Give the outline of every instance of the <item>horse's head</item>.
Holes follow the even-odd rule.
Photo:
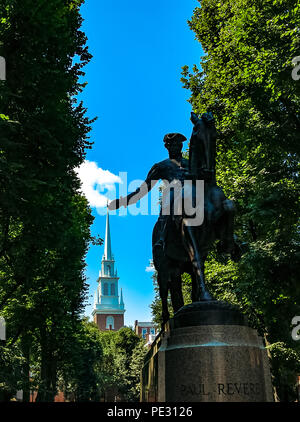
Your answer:
[[[199,120],[200,120],[197,115],[193,112],[191,112],[191,120],[194,125],[195,126],[198,122],[199,124]]]
[[[204,177],[203,174],[203,170],[211,172],[208,174],[214,174],[215,166],[216,132],[215,121],[212,113],[204,113],[199,117],[193,111],[191,114],[191,120],[193,124],[193,129],[190,141],[189,162],[190,172],[200,178]]]
[[[215,129],[215,120],[213,115],[211,112],[205,113],[202,114],[200,118],[193,112],[191,112],[191,120],[194,126],[193,130],[193,134],[196,134],[200,129],[204,130],[207,128],[211,128]]]

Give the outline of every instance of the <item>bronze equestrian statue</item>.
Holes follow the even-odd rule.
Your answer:
[[[213,300],[205,285],[204,264],[208,253],[215,241],[218,240],[218,251],[222,253],[230,253],[236,258],[239,252],[233,233],[234,204],[226,198],[221,188],[216,184],[215,171],[216,141],[216,130],[212,114],[206,113],[199,118],[192,112],[191,119],[194,126],[190,140],[189,155],[189,161],[182,156],[183,142],[187,139],[180,133],[171,133],[166,135],[163,140],[170,157],[154,165],[150,170],[144,182],[135,192],[110,202],[108,208],[112,210],[135,203],[150,191],[159,180],[165,181],[169,189],[163,189],[160,215],[153,229],[152,242],[153,260],[156,271],[162,305],[162,318],[164,324],[169,318],[167,301],[169,289],[174,313],[184,305],[181,287],[181,277],[184,272],[191,274],[192,284],[192,302]],[[190,225],[191,215],[186,215],[184,205],[187,194],[196,211],[198,206],[204,206],[203,213],[204,218],[200,225]],[[197,201],[197,194],[196,183],[199,179],[204,181],[204,197],[201,202]],[[176,212],[176,204],[180,203],[182,212]],[[185,189],[189,180],[191,189]]]

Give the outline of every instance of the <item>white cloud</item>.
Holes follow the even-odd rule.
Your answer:
[[[76,170],[82,184],[82,191],[86,197],[91,207],[106,207],[108,198],[108,193],[115,190],[115,183],[123,183],[120,177],[112,173],[108,170],[104,170],[98,166],[96,162],[85,160]],[[103,193],[102,194],[105,190],[109,192]]]
[[[149,260],[149,267],[148,265],[145,269],[146,272],[154,272],[155,270],[154,265],[152,260]]]

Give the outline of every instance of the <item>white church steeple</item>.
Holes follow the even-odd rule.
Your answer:
[[[101,263],[101,269],[99,273],[98,286],[95,296],[94,308],[92,313],[94,320],[98,325],[100,330],[105,330],[109,329],[116,330],[124,326],[124,316],[125,310],[122,289],[120,298],[119,300],[118,285],[119,278],[115,269],[115,261],[112,253],[111,242],[109,216],[108,210],[107,209],[105,239],[104,252]]]

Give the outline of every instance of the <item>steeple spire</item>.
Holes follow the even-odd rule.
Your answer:
[[[108,260],[112,260],[113,259],[112,255],[111,246],[110,227],[109,222],[109,213],[107,208],[106,224],[105,243],[104,255],[104,259]]]
[[[121,287],[120,302],[120,308],[123,309],[124,309],[124,305],[123,296],[122,288]]]
[[[92,315],[100,330],[117,330],[124,326],[124,317],[125,309],[122,290],[121,295],[119,299],[119,291],[118,284],[119,278],[114,268],[115,266],[115,262],[111,248],[111,242],[109,218],[109,213],[107,209],[104,253],[101,262],[101,269],[99,272],[98,283]]]

